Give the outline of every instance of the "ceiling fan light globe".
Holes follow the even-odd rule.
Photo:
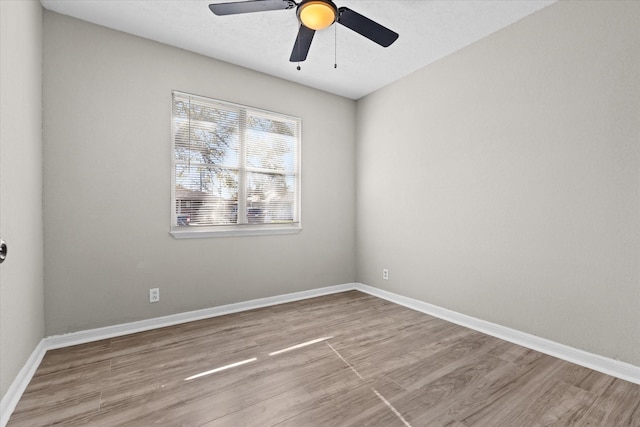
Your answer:
[[[326,28],[333,24],[337,17],[337,9],[333,3],[321,0],[317,0],[315,1],[309,1],[301,3],[298,9],[298,17],[301,23],[311,30],[321,30]]]

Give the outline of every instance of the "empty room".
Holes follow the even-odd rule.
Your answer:
[[[631,426],[640,427],[640,1],[502,0],[453,1],[377,0],[0,0],[0,427],[61,425],[126,426]]]

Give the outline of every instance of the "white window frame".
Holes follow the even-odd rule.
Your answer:
[[[302,230],[301,211],[301,161],[302,131],[301,119],[297,117],[256,108],[173,90],[171,98],[171,212],[170,234],[176,239],[238,236],[290,234],[298,233]],[[178,216],[176,206],[176,151],[175,147],[176,133],[174,114],[174,99],[176,95],[182,97],[189,97],[202,102],[221,105],[227,108],[240,110],[243,117],[249,112],[264,116],[296,122],[298,138],[296,144],[295,175],[294,221],[290,223],[280,223],[276,224],[262,223],[253,224],[245,223],[226,225],[198,226],[177,226]],[[238,217],[246,219],[246,172],[252,172],[253,168],[247,167],[244,152],[246,148],[244,134],[245,126],[242,120],[239,131],[240,135],[240,163],[238,173]]]

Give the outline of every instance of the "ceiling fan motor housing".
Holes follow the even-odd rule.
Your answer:
[[[338,7],[330,0],[304,0],[297,6],[297,17],[301,24],[313,30],[321,30],[330,26],[338,19]]]

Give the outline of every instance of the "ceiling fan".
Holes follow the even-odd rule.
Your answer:
[[[297,3],[293,0],[249,0],[244,1],[209,4],[210,10],[216,15],[220,16],[276,10],[284,10],[296,8],[297,16],[300,23],[300,28],[290,58],[290,62],[303,62],[306,58],[315,32],[326,28],[337,22],[376,43],[384,47],[390,46],[399,37],[397,33],[358,13],[346,7],[338,7],[330,0],[303,0]]]

